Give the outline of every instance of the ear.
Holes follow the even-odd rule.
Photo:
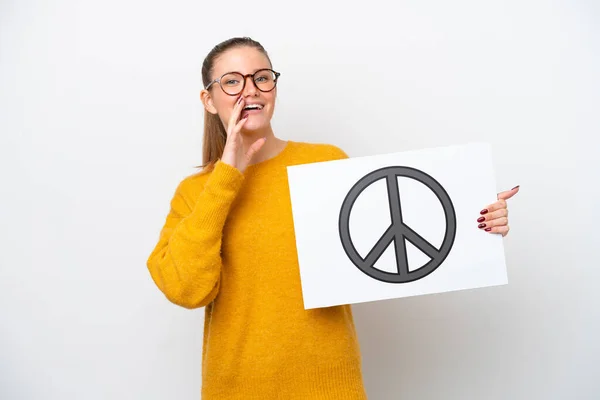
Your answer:
[[[212,98],[209,92],[205,89],[202,89],[200,93],[200,100],[201,100],[203,104],[205,109],[210,113],[215,115],[217,114],[217,110],[214,105],[213,102]]]

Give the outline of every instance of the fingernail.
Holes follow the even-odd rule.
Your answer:
[[[242,102],[243,96],[240,96],[237,103],[240,104]]]
[[[242,119],[247,119],[249,115],[250,114],[247,114],[243,116]]]
[[[486,227],[486,224],[484,223],[482,223],[478,225],[478,228],[482,228]]]
[[[477,219],[477,222],[481,222],[485,221],[485,217],[481,217]]]
[[[520,187],[520,185],[519,185],[515,186],[515,187],[510,190],[512,190],[516,189]]]
[[[483,215],[484,214],[488,213],[488,209],[484,209],[479,213]]]
[[[492,228],[486,228],[485,231],[490,232]]]

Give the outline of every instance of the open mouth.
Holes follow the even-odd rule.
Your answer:
[[[263,109],[263,105],[257,104],[249,104],[251,105],[246,105],[243,110],[246,111],[258,110],[262,110]]]
[[[259,104],[248,104],[250,105],[246,105],[242,111],[242,116],[247,114],[248,115],[261,112],[263,108],[263,105]]]

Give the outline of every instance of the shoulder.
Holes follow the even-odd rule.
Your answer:
[[[305,162],[318,162],[336,160],[349,158],[345,151],[335,145],[327,143],[319,143],[297,142],[289,142],[293,147],[295,154]]]

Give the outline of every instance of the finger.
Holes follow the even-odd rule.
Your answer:
[[[247,120],[248,115],[247,117],[247,115],[243,118],[238,122],[237,122],[233,128],[231,133],[234,134],[239,133],[241,129]]]
[[[241,94],[233,109],[230,119],[228,127],[228,133],[232,133],[234,129],[239,121],[242,110],[245,105],[245,101],[242,95]]]
[[[486,228],[485,231],[489,233],[496,234],[502,234],[503,237],[507,235],[509,233],[510,229],[509,225],[503,225],[505,226],[500,226],[496,227]]]
[[[267,139],[268,138],[264,137],[263,138],[256,140],[250,147],[246,154],[247,161],[250,162],[252,158],[262,147],[265,143]]]
[[[521,186],[517,186],[512,189],[507,191],[505,191],[498,193],[497,197],[499,200],[501,199],[505,200],[509,199],[515,195],[519,191],[520,187]]]
[[[480,214],[483,215],[494,212],[501,209],[505,209],[507,208],[507,204],[506,200],[502,199],[501,199],[496,202],[489,205],[487,207],[480,211]]]
[[[496,227],[500,226],[504,226],[508,224],[508,218],[506,217],[502,217],[500,218],[499,218],[484,222],[480,223],[478,226],[479,229],[484,229]]]
[[[477,219],[477,222],[480,223],[484,222],[489,221],[503,217],[508,217],[508,209],[506,208],[501,208],[501,209],[491,212],[489,212],[482,216]]]

